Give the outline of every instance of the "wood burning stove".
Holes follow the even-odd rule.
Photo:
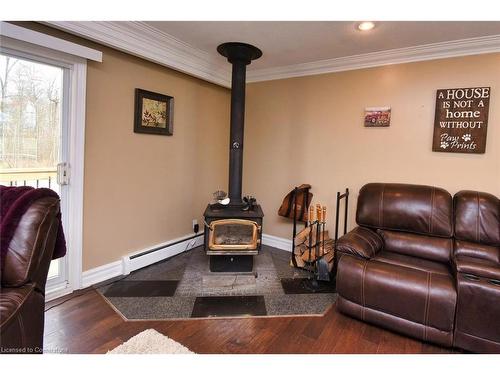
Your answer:
[[[261,247],[263,212],[259,204],[247,205],[242,199],[242,186],[244,123],[245,103],[246,67],[253,60],[262,56],[262,52],[257,48],[249,44],[234,42],[220,44],[217,49],[220,54],[226,57],[232,65],[232,74],[229,161],[229,197],[230,201],[227,206],[219,204],[208,205],[204,213],[205,221],[205,249],[210,258],[210,271],[251,271],[253,266],[253,255],[257,255]]]

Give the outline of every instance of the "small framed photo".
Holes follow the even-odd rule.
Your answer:
[[[134,130],[135,133],[141,133],[165,135],[173,135],[173,112],[174,98],[170,96],[152,92],[136,88],[135,93],[135,107]]]
[[[391,111],[391,107],[365,107],[364,127],[389,127],[390,125]]]

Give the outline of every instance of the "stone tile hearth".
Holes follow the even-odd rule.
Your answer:
[[[209,272],[209,258],[200,247],[137,271],[124,279],[98,289],[107,301],[127,319],[187,319],[193,317],[300,315],[322,315],[335,301],[336,295],[328,284],[323,284],[321,289],[315,292],[307,287],[309,275],[306,271],[290,267],[290,253],[264,245],[259,255],[255,256],[253,272],[243,273],[227,273]]]

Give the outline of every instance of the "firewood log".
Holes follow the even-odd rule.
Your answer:
[[[304,243],[308,238],[311,230],[311,227],[306,227],[296,235],[295,239],[295,243],[296,245]]]
[[[294,252],[295,256],[301,257],[304,262],[315,261],[316,259],[316,249],[313,247],[311,250],[311,255],[309,259],[309,250],[308,246],[304,243],[295,247]],[[319,251],[319,256],[321,257],[329,253],[333,253],[333,240],[330,239],[320,246]]]
[[[314,225],[311,232],[311,226],[308,226],[298,233],[295,238],[295,247],[293,251],[298,268],[299,267],[303,268],[307,263],[316,261],[316,248],[313,246],[317,243],[316,239],[317,233]],[[321,257],[328,256],[327,262],[330,263],[333,258],[333,239],[330,239],[328,231],[324,231],[319,234],[319,256]],[[309,253],[309,244],[312,244],[313,247]]]
[[[306,227],[296,235],[295,240],[295,244],[298,245],[304,243],[308,243],[310,234],[311,232],[311,227]],[[324,230],[324,237],[322,231],[320,235],[320,240],[323,240],[323,236],[325,241],[330,239],[328,230],[326,230],[325,232]],[[313,230],[314,228],[312,235],[312,243],[314,244],[316,241],[316,231],[314,227]]]

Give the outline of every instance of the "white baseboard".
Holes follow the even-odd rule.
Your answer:
[[[123,275],[123,268],[122,261],[121,260],[103,265],[86,271],[82,273],[82,289],[98,283],[112,278],[118,276]]]
[[[68,281],[63,283],[59,285],[51,286],[46,287],[45,294],[45,301],[48,302],[68,294],[72,292],[74,290],[69,287]]]
[[[277,248],[282,250],[291,251],[292,244],[292,240],[267,234],[263,234],[262,237],[262,243],[265,245]]]
[[[203,245],[204,241],[203,235],[193,238],[189,235],[170,241],[127,255],[122,258],[123,266],[123,274],[127,274],[131,272],[142,268],[196,247]],[[146,253],[151,250],[155,250],[154,252]],[[147,253],[143,255],[139,254]]]
[[[122,259],[85,271],[82,275],[82,289],[121,275],[126,275],[133,271],[140,269],[160,261],[202,245],[204,241],[203,235],[193,238],[191,234],[147,248],[132,253],[122,257]],[[271,246],[282,250],[291,251],[292,240],[267,234],[263,234],[262,239],[264,245]],[[151,252],[148,251],[155,250]]]
[[[133,271],[147,266],[165,259],[196,247],[202,245],[204,241],[203,236],[192,238],[192,235],[187,235],[182,237],[131,253],[125,256],[120,260],[109,263],[83,272],[82,277],[82,289],[121,275],[126,275]],[[146,253],[151,250],[155,250],[154,252]],[[147,254],[139,256],[142,252]]]

